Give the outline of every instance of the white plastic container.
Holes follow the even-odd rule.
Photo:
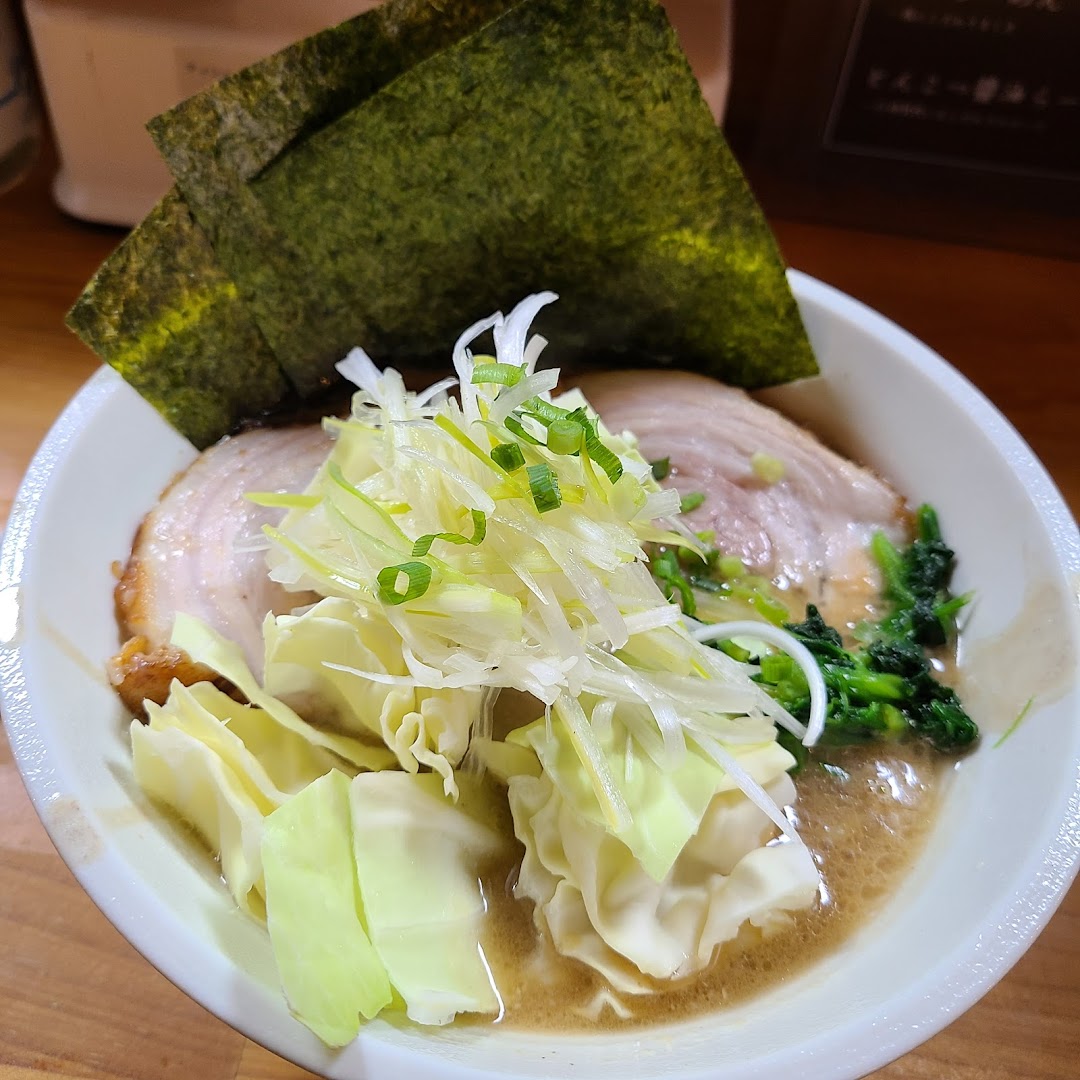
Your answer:
[[[166,0],[25,0],[25,11],[60,158],[60,169],[54,183],[54,197],[62,209],[79,218],[109,224],[134,225],[170,187],[171,178],[144,127],[149,119],[215,81],[299,39],[377,5],[378,0],[188,0],[181,4]],[[730,0],[665,0],[715,116],[721,117],[726,102],[730,72]]]

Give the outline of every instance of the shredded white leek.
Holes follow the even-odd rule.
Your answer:
[[[704,732],[695,732],[693,738],[704,751],[719,764],[737,785],[746,797],[772,821],[790,841],[801,846],[805,846],[789,819],[768,794],[742,767],[720,742]]]
[[[339,373],[345,378],[370,394],[375,394],[382,373],[363,349],[355,346],[344,359],[335,365]]]
[[[517,305],[505,319],[497,315],[494,325],[494,334],[496,350],[499,361],[517,366],[524,365],[528,331],[538,312],[544,307],[557,300],[557,295],[549,290],[528,296]]]
[[[423,391],[417,394],[416,399],[417,406],[423,406],[431,403],[440,404],[440,398],[444,399],[447,391],[457,385],[458,379],[451,376],[438,381],[432,384]]]
[[[769,624],[751,621],[732,621],[697,627],[691,630],[691,637],[700,642],[705,642],[743,637],[753,638],[773,645],[789,655],[799,666],[807,680],[811,701],[809,718],[802,741],[805,746],[810,747],[816,744],[824,730],[827,702],[827,690],[819,667],[810,651],[787,631]]]
[[[493,403],[488,417],[491,422],[501,424],[511,412],[518,408],[531,397],[550,392],[558,383],[559,372],[554,369],[548,369],[525,377],[513,387],[508,387],[501,392]]]

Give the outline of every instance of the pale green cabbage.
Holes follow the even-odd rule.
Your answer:
[[[349,766],[335,754],[281,724],[265,709],[238,703],[208,682],[188,688],[174,681],[165,706],[146,703],[148,723],[131,725],[135,779],[148,795],[170,808],[192,825],[221,860],[222,874],[238,905],[253,914],[262,915],[263,893],[260,851],[264,818],[330,769]]]
[[[715,795],[703,816],[698,836],[685,846],[662,881],[649,875],[629,847],[601,826],[577,813],[547,777],[518,776],[510,780],[509,797],[517,834],[526,850],[514,895],[534,901],[534,917],[560,953],[577,958],[601,972],[618,991],[645,993],[653,988],[644,976],[664,980],[684,977],[707,967],[717,947],[733,938],[745,922],[768,932],[786,925],[788,914],[812,904],[820,881],[812,857],[803,845],[788,842],[765,845],[775,830],[768,817],[736,790]],[[783,772],[764,788],[779,803],[792,802],[795,788]]]
[[[335,770],[316,780],[267,818],[261,846],[265,878],[267,925],[284,994],[294,1014],[331,1047],[346,1045],[358,1034],[361,1015],[370,1019],[391,1003],[392,993],[385,966],[366,934],[354,859],[348,776]]]
[[[479,940],[487,906],[478,878],[483,865],[505,850],[507,841],[492,830],[484,793],[463,777],[463,797],[456,806],[445,799],[438,774],[417,775],[389,771],[359,775],[350,786],[355,856],[369,933],[395,988],[404,1000],[408,1016],[417,1023],[442,1025],[461,1012],[496,1014],[502,1008]]]
[[[257,802],[244,782],[213,750],[196,737],[177,727],[153,728],[134,721],[131,728],[134,775],[137,783],[150,798],[174,811],[183,820],[192,826],[211,850],[219,856],[223,876],[236,904],[243,910],[259,918],[264,913],[261,847],[263,826],[268,807]]]
[[[394,760],[392,753],[383,745],[376,745],[318,727],[302,718],[292,709],[259,686],[247,665],[240,647],[227,640],[201,621],[179,613],[175,620],[171,642],[194,660],[210,668],[230,681],[251,704],[264,710],[282,731],[290,733],[315,746],[331,752],[356,769],[363,768],[376,769],[389,766]]]
[[[767,932],[786,923],[786,914],[812,903],[820,879],[806,846],[790,840],[765,846],[777,826],[733,781],[731,773],[691,741],[681,763],[665,770],[645,754],[634,753],[623,706],[597,719],[595,702],[582,698],[632,824],[620,831],[607,827],[567,727],[557,715],[512,731],[503,751],[496,742],[480,749],[506,784],[516,833],[526,850],[514,895],[533,900],[536,923],[550,936],[558,951],[595,967],[620,991],[640,993],[651,989],[644,976],[660,979],[680,978],[706,967],[718,946],[733,938],[745,921]],[[794,760],[774,739],[771,722],[747,717],[730,723],[726,748],[738,765],[780,806],[793,802],[795,792],[787,773]],[[509,747],[533,750],[533,762]]]
[[[590,781],[565,724],[557,715],[549,724],[542,719],[511,733],[507,741],[533,749],[545,780],[555,787],[574,814],[608,832],[623,844],[645,873],[656,881],[664,880],[681,852],[700,827],[704,815],[717,793],[740,790],[728,772],[691,741],[678,764],[666,769],[635,747],[625,718],[635,707],[619,706],[611,719],[601,726],[596,736],[617,790],[628,811],[628,825],[622,829],[608,829]],[[787,771],[794,763],[791,755],[775,741],[772,722],[745,718],[733,725],[740,741],[726,743],[728,751],[762,788]],[[587,713],[594,711],[597,702],[586,695],[580,700]]]
[[[392,751],[399,767],[414,774],[423,765],[442,775],[446,794],[457,795],[454,770],[467,751],[471,726],[480,709],[480,690],[434,689],[378,680],[383,676],[400,679],[408,675],[400,636],[389,622],[373,617],[351,601],[330,597],[300,614],[268,618],[265,627],[265,689],[279,698],[315,709],[337,728],[366,739],[376,738]]]

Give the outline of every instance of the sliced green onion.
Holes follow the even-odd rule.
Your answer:
[[[690,492],[680,498],[680,513],[688,513],[700,507],[705,502],[705,495],[700,492]]]
[[[651,462],[650,466],[653,478],[658,481],[662,481],[669,476],[671,467],[670,462],[670,457],[665,457]]]
[[[741,577],[746,573],[746,568],[743,560],[735,556],[723,556],[717,561],[716,568],[721,577],[726,578],[734,578]]]
[[[524,413],[537,419],[546,426],[555,421],[572,415],[569,411],[553,404],[539,397],[532,397],[523,403],[522,409]]]
[[[580,451],[585,433],[584,427],[575,420],[567,418],[563,418],[552,421],[548,428],[547,447],[552,453],[560,455],[571,455]]]
[[[493,461],[507,472],[513,472],[522,467],[525,461],[521,448],[516,443],[500,443],[493,448],[490,454]]]
[[[443,532],[427,534],[418,538],[414,543],[411,554],[415,560],[426,556],[435,540],[443,540],[454,544],[478,546],[485,539],[487,528],[487,518],[484,513],[473,508],[470,512],[473,524],[473,537],[467,537],[461,533],[449,532]]]
[[[790,619],[790,614],[784,604],[771,595],[771,584],[764,579],[749,576],[742,582],[736,582],[730,586],[732,596],[752,608],[767,621],[778,627]]]
[[[587,448],[583,443],[576,455],[581,463],[582,473],[587,489],[599,503],[612,506],[616,494],[613,486],[610,492],[605,491],[599,481],[596,468],[589,455]],[[626,518],[632,518],[635,514],[631,512]],[[621,498],[617,498],[619,505],[623,505]]]
[[[650,571],[661,587],[667,600],[673,600],[677,592],[680,605],[685,615],[692,617],[696,614],[696,601],[691,585],[680,566],[675,552],[669,549],[660,552],[651,560]]]
[[[586,429],[586,446],[591,457],[604,471],[613,485],[623,476],[623,466],[617,455],[606,446],[599,438],[594,429]]]
[[[512,433],[524,442],[528,444],[539,446],[543,443],[527,431],[521,423],[519,418],[513,415],[508,415],[504,421],[504,426]]]
[[[529,480],[531,494],[537,510],[541,514],[557,508],[561,505],[562,499],[557,476],[548,464],[543,463],[528,466],[526,470]]]
[[[485,363],[474,366],[471,381],[473,385],[490,384],[504,386],[514,386],[520,381],[524,374],[524,369],[519,366],[502,363]]]
[[[432,575],[432,568],[427,564],[416,560],[382,568],[377,577],[380,597],[384,603],[395,606],[422,596],[430,586]],[[407,575],[408,585],[404,592],[398,591],[397,585],[400,574]]]
[[[618,456],[603,443],[598,434],[595,420],[589,417],[584,408],[578,408],[568,415],[580,424],[585,430],[585,447],[591,459],[602,468],[608,477],[610,483],[615,484],[623,474],[623,466]]]
[[[733,640],[722,640],[714,643],[715,648],[740,663],[746,663],[750,661],[752,656],[750,651],[738,645]]]
[[[755,475],[763,482],[769,485],[777,484],[784,478],[786,470],[784,462],[776,457],[759,451],[752,454],[750,458],[750,466]]]

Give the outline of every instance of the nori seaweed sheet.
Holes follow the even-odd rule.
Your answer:
[[[205,91],[152,122],[152,132],[179,181],[176,188],[103,266],[69,315],[69,324],[199,447],[300,393],[314,397],[334,380],[333,364],[356,342],[382,360],[444,360],[462,326],[539,288],[555,288],[563,299],[541,317],[541,332],[561,338],[561,361],[666,360],[748,386],[771,384],[817,371],[770,233],[706,107],[656,0],[390,0],[384,6],[302,41]]]
[[[219,202],[216,216],[228,223],[230,240],[215,244],[283,367],[302,389],[326,378],[339,356],[359,342],[379,360],[442,358],[462,326],[539,288],[553,288],[562,299],[541,318],[540,329],[558,342],[562,361],[582,353],[676,363],[749,387],[778,383],[817,371],[772,236],[713,120],[661,7],[653,0],[525,0],[476,32],[408,70],[348,113],[295,142],[246,184],[243,204]],[[219,177],[228,146],[202,171]],[[260,240],[242,257],[234,238]],[[214,204],[212,186],[200,196]]]
[[[238,296],[234,282],[220,269],[212,250],[176,193],[167,195],[136,230],[129,235],[98,271],[67,316],[68,325],[199,449],[212,444],[246,417],[277,407],[290,390],[275,359]]]
[[[385,4],[302,41],[219,82],[151,121],[148,128],[220,261],[241,288],[241,294],[296,389],[306,396],[320,391],[333,376],[332,364],[311,364],[309,351],[281,350],[277,330],[281,325],[318,326],[326,303],[307,290],[296,293],[275,287],[294,273],[303,256],[267,215],[246,182],[310,133],[356,107],[409,68],[450,45],[509,8],[517,0],[455,0],[451,3],[428,0],[389,0]],[[333,229],[332,220],[324,218],[322,228]]]

